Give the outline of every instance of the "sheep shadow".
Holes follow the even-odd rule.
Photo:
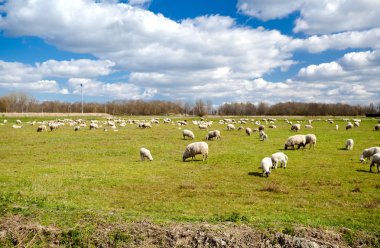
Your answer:
[[[336,150],[348,150],[345,148],[339,148]]]
[[[259,172],[249,172],[248,175],[253,176],[259,177],[263,177],[263,173]]]
[[[377,173],[375,172],[371,172],[368,170],[360,169],[355,170],[358,172],[365,173]]]

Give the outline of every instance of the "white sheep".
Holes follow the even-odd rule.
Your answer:
[[[267,157],[266,157],[262,159],[261,163],[261,167],[263,171],[263,176],[266,175],[267,177],[271,174],[272,160],[271,158]]]
[[[376,124],[374,128],[375,131],[380,131],[380,124]]]
[[[195,157],[195,155],[200,154],[202,154],[203,160],[204,162],[208,157],[208,144],[205,142],[195,142],[186,146],[185,150],[183,154],[183,161],[190,157],[191,157],[193,161]]]
[[[305,137],[306,141],[305,146],[308,144],[310,144],[309,148],[310,150],[312,146],[314,150],[314,148],[315,148],[317,140],[316,135],[312,134],[309,134],[305,135]]]
[[[353,128],[353,124],[349,122],[346,124],[346,130],[351,129]]]
[[[304,135],[293,135],[288,138],[285,144],[285,150],[289,149],[288,148],[288,147],[292,147],[294,149],[296,148],[293,146],[297,145],[299,150],[300,147],[305,147],[306,143],[306,136]]]
[[[360,160],[362,163],[365,162],[366,158],[369,158],[373,156],[374,154],[379,153],[380,153],[380,147],[369,147],[371,148],[364,149],[360,157]]]
[[[98,124],[94,123],[90,123],[90,130],[95,130],[99,128]]]
[[[140,151],[141,162],[142,161],[144,161],[146,157],[149,161],[151,161],[153,160],[153,158],[150,151],[149,150],[145,148],[141,148]]]
[[[208,125],[204,123],[198,125],[199,129],[207,129],[208,127]]]
[[[37,128],[37,132],[40,132],[48,130],[47,129],[46,125],[41,125]]]
[[[248,127],[245,129],[246,134],[249,136],[251,135],[252,131],[252,129]]]
[[[18,125],[12,125],[12,128],[16,129],[20,129],[24,127],[21,125],[22,126]]]
[[[335,130],[338,131],[339,129],[339,125],[337,123],[335,126]]]
[[[263,125],[259,125],[258,130],[260,131],[264,131],[265,130],[265,126]]]
[[[276,125],[270,125],[269,128],[276,129],[277,128]]]
[[[380,173],[380,153],[376,153],[378,154],[374,154],[372,158],[372,160],[370,166],[370,172],[372,172],[372,168],[376,163],[377,167],[378,173]]]
[[[354,146],[354,140],[352,139],[347,139],[345,145],[346,150],[352,150]]]
[[[79,127],[78,125],[74,127],[74,131],[79,131],[80,129],[80,125]]]
[[[272,164],[272,168],[277,169],[278,164],[280,161],[281,167],[286,168],[287,162],[289,157],[282,152],[278,152],[271,155]]]
[[[262,141],[264,141],[268,139],[268,136],[263,130],[259,132],[259,136]]]
[[[221,138],[221,135],[219,130],[212,130],[214,131],[209,131],[207,135],[206,136],[206,140],[210,140],[215,138],[215,140]]]
[[[291,131],[296,131],[297,132],[301,129],[301,125],[298,123],[294,124],[291,126]]]
[[[227,124],[227,129],[228,131],[233,130],[235,130],[235,126],[234,125],[230,123],[231,124]]]
[[[16,120],[16,124],[21,124],[22,123],[21,120]]]
[[[354,123],[354,127],[360,127],[360,122],[356,121]]]
[[[196,138],[195,137],[194,133],[192,131],[188,130],[184,129],[186,130],[183,130],[183,136],[185,140],[187,136],[188,137],[192,139]]]
[[[313,129],[313,126],[311,125],[305,125],[305,129]]]

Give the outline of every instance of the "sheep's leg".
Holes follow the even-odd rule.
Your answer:
[[[370,172],[372,172],[372,168],[374,165],[373,161],[370,165]]]

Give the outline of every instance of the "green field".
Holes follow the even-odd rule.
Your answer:
[[[216,223],[228,221],[243,223],[259,228],[270,227],[280,229],[297,225],[329,229],[347,228],[371,234],[380,234],[380,175],[375,167],[369,174],[369,163],[361,164],[358,158],[365,147],[380,146],[380,133],[372,130],[378,120],[362,118],[361,127],[346,131],[343,119],[336,117],[334,125],[323,120],[313,122],[314,130],[301,129],[300,134],[315,133],[318,139],[316,149],[294,150],[283,151],[284,141],[293,133],[282,117],[277,118],[277,129],[265,129],[270,139],[262,142],[256,133],[249,137],[243,130],[227,131],[225,125],[218,124],[218,118],[210,118],[214,123],[209,130],[220,129],[222,140],[209,141],[209,158],[204,163],[198,155],[195,161],[183,162],[182,156],[185,146],[193,141],[182,139],[182,129],[191,129],[196,135],[195,141],[203,141],[208,130],[200,130],[189,121],[194,118],[172,118],[173,121],[188,119],[189,125],[181,129],[174,124],[155,124],[149,129],[139,129],[136,124],[118,128],[118,133],[111,130],[104,132],[102,128],[91,132],[88,127],[77,132],[67,125],[55,131],[36,133],[37,126],[30,126],[25,123],[31,120],[49,120],[49,118],[21,118],[24,124],[23,129],[12,129],[16,118],[8,118],[8,123],[0,127],[0,213],[3,218],[15,215],[25,216],[45,225],[54,225],[63,228],[69,228],[83,221],[102,220],[109,222],[126,222],[147,219],[155,223],[188,222],[207,222]],[[274,169],[269,178],[261,177],[260,159],[278,151],[285,152],[289,158],[287,169]],[[155,161],[140,162],[139,147],[149,148]],[[353,151],[344,150],[344,145],[347,138],[354,138],[355,144]],[[250,122],[241,126],[255,128],[255,124]],[[288,120],[305,120],[309,118],[293,117]],[[335,124],[339,124],[339,131],[335,131]],[[262,117],[252,117],[258,120]]]

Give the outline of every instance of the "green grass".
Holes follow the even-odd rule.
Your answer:
[[[65,228],[74,226],[82,221],[89,222],[95,218],[111,222],[140,220],[146,218],[154,222],[181,222],[194,221],[221,222],[225,221],[242,222],[258,227],[268,227],[281,228],[296,225],[325,228],[337,228],[344,227],[369,233],[380,233],[380,174],[369,172],[369,163],[361,164],[358,158],[365,147],[380,146],[380,132],[373,131],[376,120],[363,119],[361,127],[348,131],[344,130],[345,123],[339,117],[333,125],[323,121],[313,122],[314,130],[301,129],[300,134],[315,133],[318,139],[316,150],[295,150],[283,151],[290,157],[287,168],[274,170],[269,178],[261,176],[260,162],[262,158],[283,149],[283,145],[287,137],[294,134],[282,118],[278,118],[277,129],[265,129],[270,139],[264,142],[260,141],[256,132],[250,137],[243,131],[226,131],[225,125],[219,125],[216,118],[211,129],[221,129],[222,140],[209,141],[209,159],[203,163],[198,155],[196,161],[182,162],[182,153],[186,145],[193,141],[182,139],[182,132],[177,125],[161,124],[145,130],[139,129],[134,124],[119,128],[119,132],[83,129],[76,133],[67,125],[56,131],[37,133],[36,126],[26,126],[22,129],[11,129],[14,119],[8,118],[9,123],[0,127],[0,216],[21,215],[30,217],[43,224],[53,224]],[[155,161],[140,162],[139,147],[149,148]],[[191,124],[185,128],[195,131],[196,141],[203,140],[207,132]],[[343,150],[347,138],[353,138],[355,142],[354,151]],[[242,126],[256,127],[252,122]],[[335,131],[336,122],[341,130]],[[43,118],[28,118],[39,120]]]

